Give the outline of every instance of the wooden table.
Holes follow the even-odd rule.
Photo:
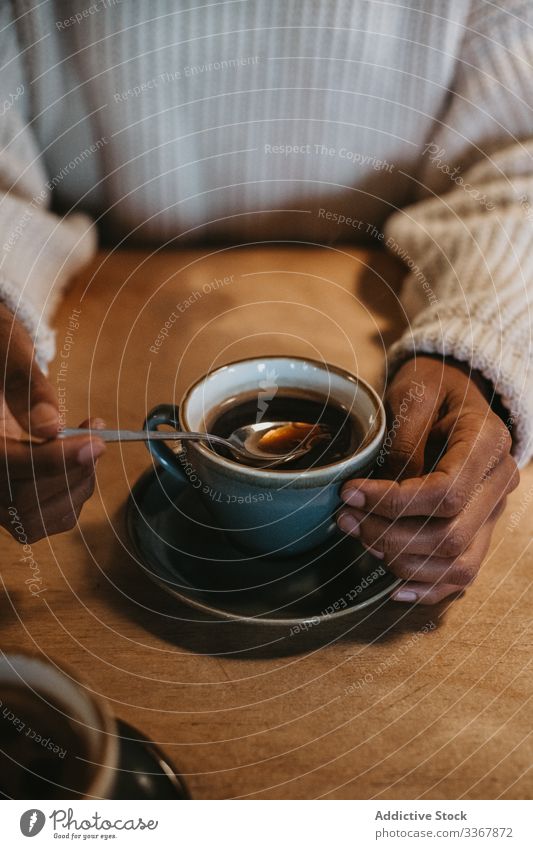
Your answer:
[[[1,534],[0,646],[7,651],[22,647],[43,652],[75,667],[95,691],[106,696],[117,715],[142,729],[162,746],[186,776],[196,798],[525,798],[533,792],[529,661],[532,557],[530,539],[533,469],[527,469],[497,529],[489,557],[477,582],[460,600],[434,608],[412,608],[390,603],[362,621],[346,618],[297,634],[239,623],[215,623],[170,598],[143,576],[129,554],[123,526],[124,507],[129,489],[150,461],[143,445],[111,446],[98,466],[98,492],[84,510],[78,529],[32,547],[41,572],[43,592],[33,597],[25,583],[28,571],[16,542]],[[67,423],[76,424],[89,414],[103,416],[110,426],[137,428],[153,404],[179,398],[188,384],[214,366],[248,354],[287,353],[320,357],[356,372],[380,387],[385,347],[401,330],[401,312],[397,305],[398,267],[381,257],[352,249],[255,248],[213,249],[209,251],[103,254],[72,287],[57,315],[58,351],[70,345],[64,378]],[[159,348],[154,342],[173,311],[177,316]],[[79,310],[79,329],[68,331],[72,310]],[[49,374],[54,383],[60,375],[60,353]]]

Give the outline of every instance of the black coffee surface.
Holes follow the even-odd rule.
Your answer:
[[[364,440],[365,432],[363,425],[354,414],[335,402],[300,391],[292,390],[280,391],[273,398],[267,401],[258,393],[249,393],[229,399],[217,409],[212,411],[206,423],[208,432],[228,439],[240,427],[261,422],[295,422],[318,426],[317,431],[327,434],[327,438],[316,439],[309,452],[304,456],[282,465],[283,470],[302,470],[323,466],[340,461],[356,452]],[[214,450],[223,456],[235,460],[234,456],[223,447],[217,446]],[[277,453],[290,453],[283,450],[281,441]]]
[[[74,723],[58,709],[50,707],[30,690],[20,686],[0,686],[0,793],[9,798],[20,799],[51,799],[82,795],[90,781],[93,768],[78,758],[88,758],[88,750],[86,741]]]

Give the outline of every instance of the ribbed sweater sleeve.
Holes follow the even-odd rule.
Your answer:
[[[44,370],[54,353],[54,334],[48,322],[70,278],[85,264],[95,251],[95,234],[90,219],[84,215],[77,214],[60,218],[50,211],[51,184],[45,172],[29,123],[29,108],[31,81],[25,79],[22,67],[23,54],[18,44],[10,10],[11,4],[3,3],[0,9],[0,299],[27,328],[35,344],[37,361]]]
[[[403,259],[409,269],[401,299],[410,322],[407,330],[390,351],[389,366],[393,372],[401,361],[417,352],[439,353],[468,363],[491,381],[508,411],[514,437],[514,454],[521,465],[533,455],[533,366],[532,359],[533,239],[533,120],[531,93],[533,46],[533,8],[523,3],[507,4],[507,10],[473,14],[464,38],[453,95],[426,146],[417,189],[418,201],[396,213],[388,220],[385,239],[390,250]]]

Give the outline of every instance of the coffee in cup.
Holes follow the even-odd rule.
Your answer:
[[[277,393],[262,409],[260,392],[252,390],[237,397],[228,399],[217,408],[210,411],[205,420],[205,431],[229,439],[233,433],[243,427],[263,422],[289,422],[285,427],[266,432],[260,443],[262,450],[274,454],[288,454],[304,445],[308,448],[305,454],[283,464],[283,470],[302,470],[328,465],[342,460],[356,452],[364,441],[365,431],[356,414],[343,405],[312,391],[303,391],[296,387],[287,387]],[[213,444],[214,451],[230,459],[234,457],[228,449]],[[243,462],[237,457],[237,462]]]

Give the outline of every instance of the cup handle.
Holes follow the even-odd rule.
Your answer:
[[[180,429],[179,418],[179,409],[178,405],[162,404],[153,408],[149,413],[143,424],[143,430],[158,430],[160,425],[168,425],[178,430]],[[180,466],[176,455],[164,441],[153,441],[147,440],[146,445],[148,450],[166,470],[186,482],[187,478],[184,471]]]

